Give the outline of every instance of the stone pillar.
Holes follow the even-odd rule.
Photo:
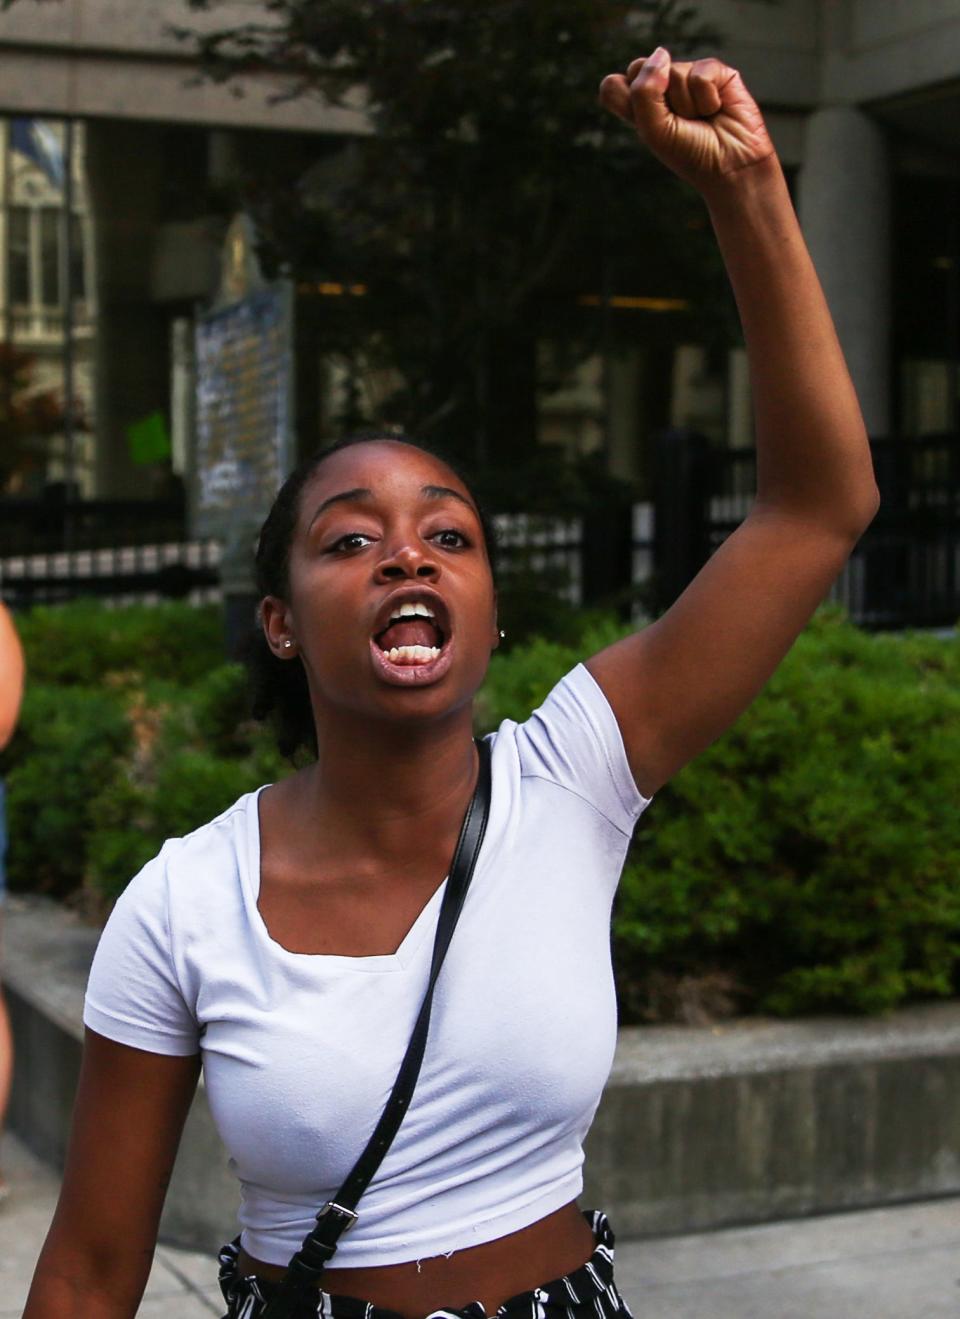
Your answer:
[[[808,120],[803,164],[799,180],[799,212],[801,224],[826,295],[858,394],[870,435],[888,435],[891,423],[890,308],[890,218],[889,171],[883,131],[860,109],[836,105],[816,111]]]

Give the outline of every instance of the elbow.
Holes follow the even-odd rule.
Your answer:
[[[22,673],[18,679],[8,685],[5,691],[0,692],[0,752],[7,747],[16,730],[22,703],[23,689]]]
[[[758,496],[754,506],[755,511],[780,516],[787,515],[802,522],[809,528],[828,536],[849,553],[872,523],[880,507],[880,493],[873,480],[854,491],[847,490],[841,497],[836,497],[825,504],[820,499],[799,504],[786,503]]]
[[[880,507],[880,492],[872,478],[868,483],[848,496],[833,518],[834,528],[849,544],[851,548],[857,543],[875,519]]]
[[[17,715],[17,711],[15,710],[10,714],[6,711],[0,711],[0,751],[3,751],[8,745],[12,739],[16,729]]]
[[[879,490],[875,482],[872,480],[856,504],[854,511],[855,515],[853,524],[854,528],[854,539],[858,541],[873,522],[881,506],[881,499]]]

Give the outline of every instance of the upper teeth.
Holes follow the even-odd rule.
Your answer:
[[[407,617],[420,616],[431,619],[435,617],[434,613],[424,604],[420,602],[404,602],[391,615],[390,622]]]

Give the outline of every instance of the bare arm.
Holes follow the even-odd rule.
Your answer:
[[[715,60],[672,66],[636,60],[626,76],[606,78],[600,95],[605,105],[632,124],[663,161],[702,191],[737,299],[749,356],[757,433],[758,487],[754,508],[663,618],[591,659],[587,664],[615,711],[639,788],[648,795],[725,730],[756,696],[828,590],[877,508],[877,495],[866,432],[833,324],[760,113],[735,72]]]
[[[57,1209],[38,1263],[23,1319],[133,1319],[150,1272],[161,1210],[184,1123],[199,1075],[199,1056],[168,1057],[119,1045],[87,1030],[64,1181]]]
[[[6,607],[0,602],[0,751],[7,745],[15,728],[22,698],[24,675],[24,660],[22,648],[10,615]]]

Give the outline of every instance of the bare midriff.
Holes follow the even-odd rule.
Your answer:
[[[401,1314],[405,1319],[419,1319],[439,1308],[459,1308],[479,1300],[490,1315],[508,1298],[571,1272],[589,1260],[595,1245],[592,1232],[574,1201],[547,1217],[519,1231],[493,1241],[443,1255],[391,1265],[359,1268],[327,1268],[320,1283],[326,1293],[355,1297]],[[240,1251],[239,1274],[277,1280],[285,1273],[284,1267],[261,1262]]]

